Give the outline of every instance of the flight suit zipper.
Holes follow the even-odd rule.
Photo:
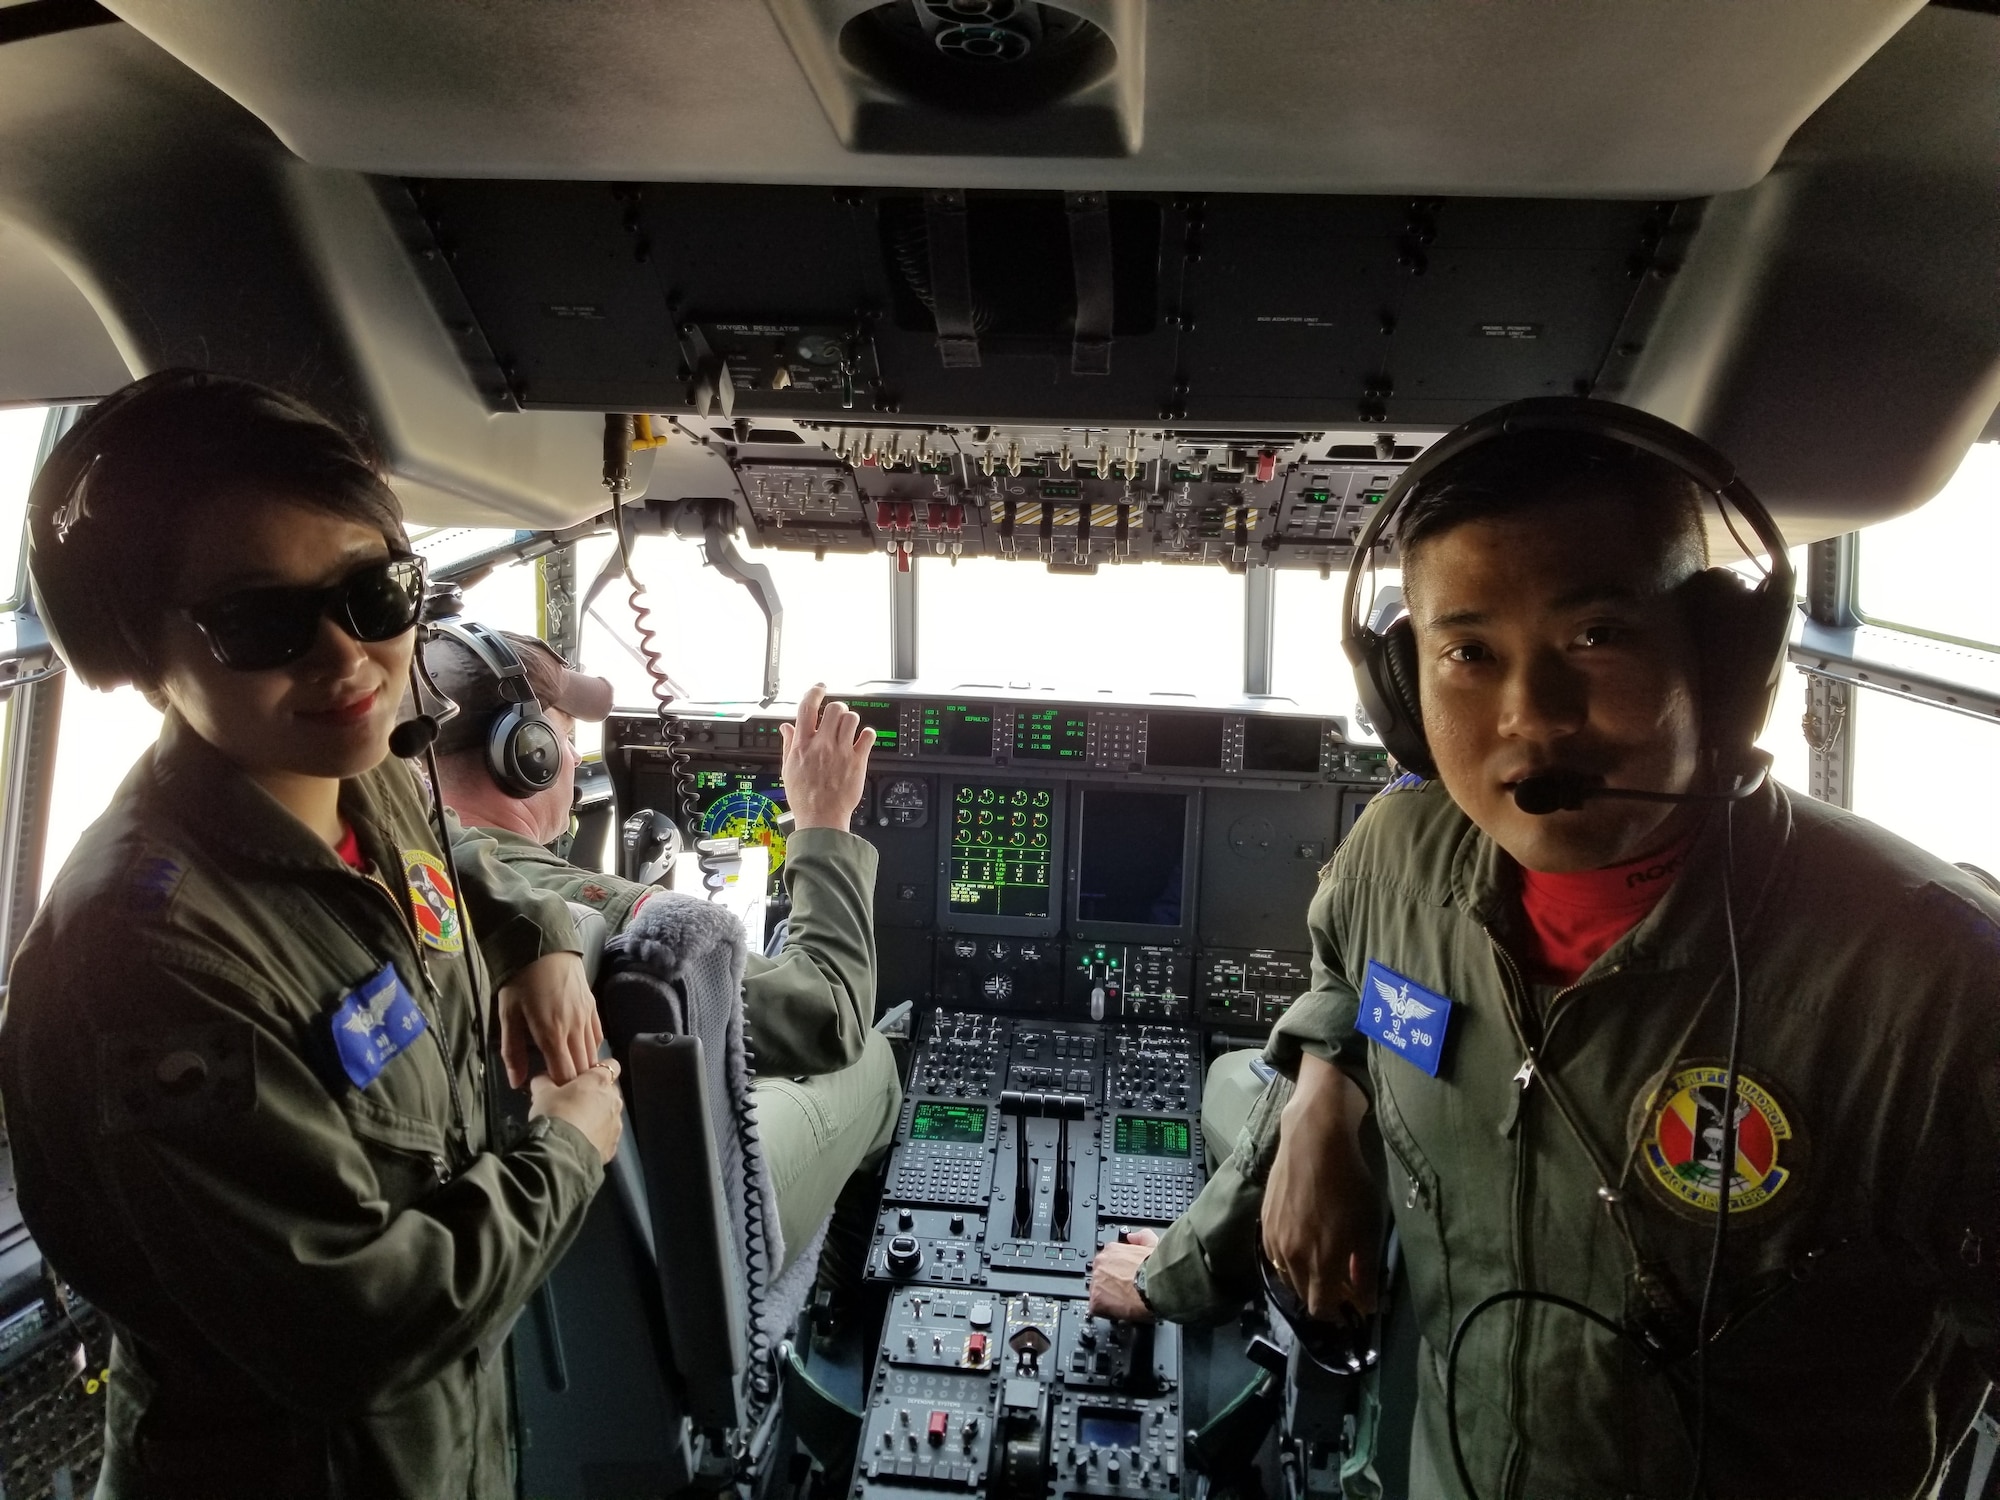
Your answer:
[[[469,1164],[475,1154],[455,1064],[444,1030],[445,1002],[425,960],[410,912],[378,881],[359,872],[353,873],[366,886],[386,901],[395,913],[398,930],[404,935],[423,989],[431,1000],[430,1010],[425,1012],[426,1028],[437,1050],[445,1074],[456,1133],[466,1161],[459,1165]],[[441,1186],[451,1180],[452,1164],[443,1158],[433,1157],[433,1168]],[[368,945],[349,929],[349,935],[367,951]],[[476,993],[470,999],[476,1012],[479,1002]],[[471,941],[461,924],[461,941]],[[419,1011],[426,1010],[419,1000]]]
[[[1501,970],[1508,1017],[1524,1059],[1510,1081],[1516,1086],[1501,1129],[1514,1142],[1513,1259],[1516,1286],[1532,1287],[1534,1283],[1528,1241],[1529,1195],[1529,1160],[1523,1116],[1528,1096],[1536,1082],[1542,1056],[1567,999],[1585,984],[1581,982],[1561,988],[1551,1000],[1545,1018],[1536,1018],[1535,1038],[1530,1039],[1529,990],[1517,963],[1489,926],[1484,929]],[[1515,1314],[1509,1360],[1510,1412],[1518,1424],[1525,1400],[1528,1305],[1522,1304]],[[1544,1077],[1541,1088],[1601,1174],[1602,1167],[1552,1081]],[[1503,1494],[1512,1495],[1517,1491],[1524,1451],[1518,1438],[1511,1442],[1503,1476]],[[1597,979],[1617,973],[1615,966]]]

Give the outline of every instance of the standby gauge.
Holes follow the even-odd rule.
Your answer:
[[[923,828],[928,820],[928,785],[924,780],[915,778],[893,778],[879,782],[877,800],[877,822],[880,827]]]

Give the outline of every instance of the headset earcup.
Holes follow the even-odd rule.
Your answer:
[[[1378,636],[1366,639],[1356,675],[1357,691],[1380,740],[1401,767],[1427,779],[1436,779],[1437,773],[1423,729],[1414,630],[1406,616]]]
[[[487,752],[488,767],[497,785],[514,798],[527,799],[553,786],[562,768],[560,737],[544,717],[522,705],[511,705],[498,715],[489,732]]]
[[[1728,767],[1738,764],[1750,751],[1769,720],[1783,676],[1794,602],[1765,587],[1753,586],[1731,569],[1711,568],[1690,577],[1681,590],[1699,661],[1703,744]]]

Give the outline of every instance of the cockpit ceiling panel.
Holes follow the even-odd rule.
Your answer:
[[[507,183],[432,179],[384,190],[407,193],[521,407],[702,411],[859,421],[873,414],[954,422],[1025,420],[1320,427],[1355,423],[1447,427],[1505,399],[1588,389],[1608,395],[1700,217],[1700,205],[1619,201],[1111,195],[1108,206],[1109,370],[1090,374],[1076,347],[1078,270],[1060,193],[972,192],[966,196],[969,302],[976,364],[941,357],[923,198],[896,191],[716,185]]]
[[[1011,107],[1005,85],[982,88],[983,112],[912,101],[911,86],[869,73],[851,30],[879,0],[601,0],[582,6],[534,0],[343,0],[340,4],[274,5],[265,0],[109,0],[110,8],[247,108],[307,162],[397,175],[1141,190],[1692,197],[1744,187],[1765,175],[1792,132],[1919,8],[1919,0],[1539,0],[1529,5],[1453,0],[1394,6],[1374,0],[1064,0],[1045,20],[1067,12],[1097,23],[1115,53],[1084,90],[1116,118],[1104,132],[1048,102]]]

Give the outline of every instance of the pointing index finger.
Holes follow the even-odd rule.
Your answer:
[[[826,688],[823,684],[815,684],[802,695],[799,704],[796,726],[796,737],[802,742],[812,737],[818,731]]]

